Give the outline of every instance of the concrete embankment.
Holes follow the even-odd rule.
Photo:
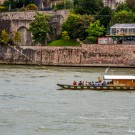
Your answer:
[[[87,45],[83,44],[82,46],[78,47],[55,47],[35,46],[21,46],[12,48],[8,46],[0,46],[0,63],[3,64],[5,63],[10,64],[24,64],[43,65],[48,65],[67,66],[105,66],[124,67],[135,67],[135,45]]]

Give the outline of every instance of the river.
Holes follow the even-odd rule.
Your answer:
[[[89,90],[77,91],[59,90],[59,87],[55,84],[60,83],[66,83],[71,84],[75,80],[79,82],[80,80],[87,81],[91,80],[96,81],[98,76],[104,75],[105,68],[75,68],[53,67],[20,66],[6,65],[0,65],[0,135],[126,135],[135,134],[135,92],[121,92],[112,91],[108,92],[102,91],[87,91]],[[131,68],[110,68],[108,74],[114,74],[127,75],[135,74],[135,69]]]

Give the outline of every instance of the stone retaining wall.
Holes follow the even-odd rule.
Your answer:
[[[54,47],[34,46],[24,46],[11,48],[11,47],[4,46],[0,46],[0,63],[19,64],[25,64],[44,65],[49,65],[68,66],[106,66],[125,67],[134,67],[135,65],[135,45],[85,45],[85,44],[79,47]],[[24,54],[26,55],[24,57],[23,53]],[[18,50],[19,48],[19,51],[15,51]]]

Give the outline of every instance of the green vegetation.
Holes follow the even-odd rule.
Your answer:
[[[11,8],[11,9],[15,9],[19,8],[19,9],[23,7],[28,5],[29,4],[34,3],[34,0],[6,0],[3,4],[5,7],[9,7],[10,4]]]
[[[67,9],[71,9],[73,6],[73,2],[70,1],[72,0],[64,0],[66,1],[61,1],[56,4],[56,6],[54,6],[55,10]]]
[[[7,7],[3,6],[0,6],[0,12],[4,12],[7,11]]]
[[[16,31],[14,34],[14,42],[18,45],[19,42],[21,42],[21,36],[20,32]]]
[[[80,44],[76,41],[71,40],[67,41],[63,40],[64,39],[61,39],[53,41],[49,43],[48,42],[48,46],[79,46]]]
[[[110,25],[112,25],[118,23],[134,23],[135,21],[135,15],[132,11],[120,10],[122,11],[114,12],[112,15],[112,19],[111,17]]]
[[[1,45],[8,45],[6,44],[14,45],[14,44],[8,33],[4,28],[1,33],[0,44]]]
[[[129,8],[130,9],[135,12],[135,0],[126,0],[126,3]]]
[[[97,43],[97,39],[98,37],[103,35],[105,30],[106,29],[102,26],[100,26],[100,21],[99,20],[93,23],[90,23],[90,25],[88,29],[86,30],[88,33],[88,37],[86,39],[91,43]]]
[[[1,38],[4,43],[8,43],[10,40],[9,35],[5,29],[3,30],[2,31]]]
[[[112,12],[111,8],[107,7],[103,7],[100,12],[99,12],[95,18],[95,19],[100,21],[101,26],[104,26],[106,29],[106,31],[109,26],[109,23],[111,19],[111,17],[113,10]]]
[[[80,14],[90,14],[94,15],[98,13],[103,7],[103,5],[102,0],[74,0],[75,13]]]
[[[125,4],[121,3],[123,4],[118,5],[115,11],[118,12],[123,10],[130,11],[130,9],[127,4],[123,3]]]
[[[70,38],[67,31],[63,31],[62,34],[62,39],[66,41],[69,41],[70,39]]]
[[[49,23],[50,16],[42,13],[40,13],[36,12],[38,13],[34,16],[35,20],[33,20],[30,24],[30,26],[29,31],[32,32],[34,42],[36,43],[40,43],[42,45],[47,45],[48,36],[48,32],[49,34],[50,32],[51,27]]]
[[[38,7],[34,4],[29,4],[26,6],[26,10],[38,10]]]
[[[94,18],[90,15],[79,15],[71,13],[68,17],[66,23],[65,21],[62,27],[62,31],[67,31],[69,35],[70,38],[74,40],[78,39],[78,38],[82,40],[83,40],[87,37],[87,33],[86,30],[89,26],[90,22],[94,22]]]

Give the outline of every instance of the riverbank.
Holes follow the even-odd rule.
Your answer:
[[[56,66],[60,66],[87,67],[104,67],[108,66],[115,67],[135,67],[135,46],[133,45],[87,45],[83,44],[82,46],[72,47],[58,47],[38,46],[25,46],[13,47],[13,48],[6,46],[0,46],[0,63],[3,64],[12,64],[35,65]]]

